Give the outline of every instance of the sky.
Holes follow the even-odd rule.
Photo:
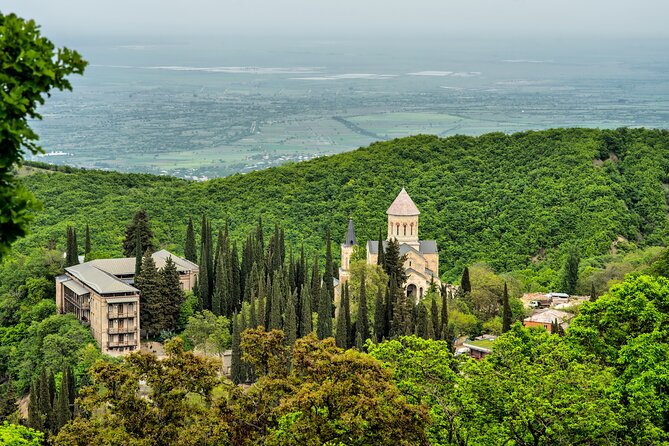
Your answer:
[[[373,35],[452,34],[488,37],[498,35],[531,36],[552,36],[669,37],[669,29],[666,25],[669,9],[669,0],[178,0],[3,0],[0,10],[35,19],[47,35],[107,36],[252,34],[261,35],[283,34],[290,35]]]

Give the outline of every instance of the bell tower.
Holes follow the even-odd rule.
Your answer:
[[[349,218],[347,231],[345,240],[341,245],[341,264],[339,277],[340,283],[346,282],[350,276],[349,267],[350,269],[350,261],[353,251],[353,249],[357,242],[354,227],[353,220]]]
[[[387,211],[388,219],[388,235],[387,240],[397,239],[400,244],[405,243],[417,249],[420,246],[418,234],[418,225],[420,212],[415,204],[404,188],[402,189]]]

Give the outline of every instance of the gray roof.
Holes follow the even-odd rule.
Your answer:
[[[349,218],[347,231],[346,238],[343,244],[345,246],[352,246],[356,244],[356,236],[354,228],[353,220]]]
[[[84,263],[65,268],[66,271],[81,282],[95,291],[99,294],[130,293],[137,293],[140,291],[129,285],[110,274],[98,268],[91,262]]]
[[[420,214],[419,210],[404,188],[402,189],[387,211],[387,215],[402,216],[415,216]]]
[[[62,282],[64,286],[68,288],[77,295],[80,296],[87,294],[90,294],[90,290],[87,289],[76,282],[74,280],[70,279]]]
[[[135,271],[135,264],[136,260],[133,256],[129,258],[101,259],[92,260],[90,263],[99,269],[115,276],[128,275],[134,275]],[[167,258],[171,257],[179,272],[184,272],[198,270],[198,266],[187,260],[173,254],[165,250],[161,250],[151,254],[158,270],[164,268]]]
[[[437,254],[438,252],[437,244],[435,240],[421,240],[423,241],[419,241],[420,245],[420,252],[424,254]]]
[[[437,244],[435,240],[424,240],[419,242],[419,254],[437,254],[438,252]],[[367,242],[367,252],[373,255],[378,255],[378,241],[371,240]],[[400,244],[400,255],[402,255],[408,251],[414,249],[410,245],[406,244]],[[384,240],[383,242],[384,250],[388,247],[388,242]]]

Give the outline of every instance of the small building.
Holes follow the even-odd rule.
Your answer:
[[[569,323],[567,322],[574,316],[570,313],[555,309],[546,309],[542,310],[538,310],[528,318],[524,319],[523,324],[526,327],[544,327],[549,333],[553,334],[552,325],[555,321],[564,331],[568,328]]]
[[[118,259],[98,259],[65,268],[65,274],[56,277],[56,306],[59,313],[72,313],[84,324],[88,325],[102,352],[114,356],[121,355],[139,350],[140,336],[140,291],[134,287],[135,258],[120,258]],[[157,267],[162,268],[170,256],[179,271],[181,287],[189,292],[195,283],[199,269],[195,264],[172,254],[162,249],[152,255]]]
[[[494,342],[497,337],[492,335],[483,335],[471,340],[466,341],[462,344],[462,348],[458,350],[458,354],[467,354],[474,359],[482,359],[491,353]]]

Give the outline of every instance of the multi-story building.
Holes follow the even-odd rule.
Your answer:
[[[65,274],[56,277],[56,305],[59,313],[72,313],[83,323],[89,326],[102,352],[112,355],[122,355],[139,349],[140,335],[140,291],[134,287],[135,258],[120,258],[116,259],[98,259],[65,268]],[[196,264],[162,250],[152,255],[158,269],[162,269],[170,256],[178,269],[182,288],[189,292],[195,284],[199,270]]]

